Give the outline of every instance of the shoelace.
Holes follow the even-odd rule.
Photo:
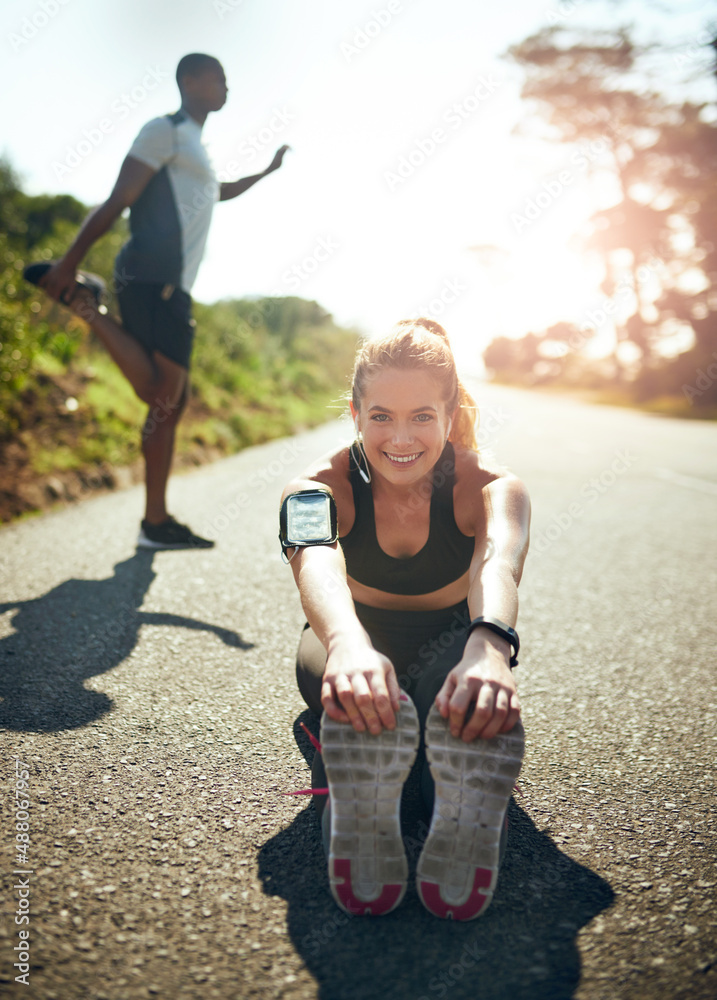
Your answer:
[[[296,791],[280,793],[283,795],[291,796],[302,795],[319,795],[324,794],[328,795],[329,791],[328,787],[326,788],[310,788]],[[320,742],[311,732],[305,724],[301,721],[300,725],[309,738],[312,745],[318,753],[322,753],[322,747]]]

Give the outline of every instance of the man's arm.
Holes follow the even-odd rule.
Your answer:
[[[267,168],[263,172],[240,179],[233,182],[225,182],[220,185],[220,201],[226,201],[236,197],[242,194],[260,180],[276,170],[282,165],[283,158],[289,147],[287,144],[278,149],[273,159]]]
[[[156,171],[145,163],[131,156],[126,156],[114,187],[108,199],[91,212],[82,225],[70,248],[55,266],[49,270],[40,283],[46,292],[54,299],[60,300],[66,292],[71,292],[74,286],[76,270],[91,246],[109,229],[125,208],[131,206],[139,197]]]
[[[512,627],[516,624],[518,612],[518,584],[521,578],[529,542],[530,502],[524,485],[515,477],[501,477],[483,489],[486,509],[484,538],[478,538],[471,565],[468,603],[471,619],[479,616],[494,617]],[[443,717],[450,719],[451,732],[467,742],[479,736],[486,739],[513,728],[519,717],[520,705],[509,663],[511,648],[508,642],[487,629],[478,627],[469,636],[461,661],[449,674],[435,701]],[[466,714],[475,701],[475,710],[466,723]]]

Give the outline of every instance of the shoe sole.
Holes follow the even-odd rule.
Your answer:
[[[97,275],[83,271],[77,271],[75,280],[77,285],[91,294],[100,311],[106,312],[106,308],[101,301],[106,297],[107,291],[105,282]],[[27,266],[23,272],[23,276],[27,281],[40,288],[39,281],[57,261],[37,262]],[[68,301],[63,296],[62,303],[69,306]]]
[[[135,547],[157,550],[183,550],[206,549],[212,548],[214,545],[204,545],[189,543],[169,543],[155,542],[151,540],[141,531]]]
[[[400,811],[402,789],[416,756],[419,740],[419,727],[415,705],[403,694],[394,730],[383,729],[379,735],[354,730],[350,724],[333,721],[324,712],[321,724],[322,756],[328,780],[331,824],[328,857],[328,867],[331,892],[338,905],[349,914],[377,916],[388,913],[399,905],[406,891],[408,865],[401,834]]]
[[[417,866],[416,879],[417,891],[425,907],[436,916],[457,920],[472,920],[486,911],[496,886],[501,856],[500,845],[506,811],[521,767],[524,750],[524,732],[520,720],[511,731],[488,740],[477,739],[467,743],[452,736],[447,723],[433,705],[429,713],[425,732],[427,757],[435,785],[435,801],[431,825]]]

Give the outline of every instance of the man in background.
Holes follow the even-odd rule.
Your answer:
[[[176,428],[187,401],[189,368],[194,336],[190,294],[205,248],[214,202],[232,199],[281,166],[287,146],[282,146],[264,172],[228,183],[218,183],[201,139],[201,131],[208,114],[223,108],[228,91],[224,70],[216,57],[195,53],[181,58],[176,75],[182,105],[177,113],[153,119],[143,127],[129,150],[109,199],[90,213],[64,257],[53,265],[31,264],[25,276],[39,285],[53,298],[66,304],[88,322],[139,396],[149,407],[141,436],[145,466],[146,506],[137,546],[162,549],[210,547],[215,543],[200,537],[174,519],[167,510],[166,491],[174,449]],[[77,269],[85,254],[129,206],[131,236],[118,255],[115,266],[115,283],[122,321],[121,325],[99,306],[101,286]]]

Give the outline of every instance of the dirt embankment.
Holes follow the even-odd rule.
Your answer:
[[[85,463],[74,469],[56,469],[40,474],[33,465],[32,456],[41,450],[50,453],[59,447],[82,455],[82,438],[93,432],[92,421],[77,420],[77,414],[67,407],[67,400],[82,398],[87,375],[67,372],[61,376],[39,376],[39,390],[29,390],[17,398],[9,414],[11,429],[0,441],[0,522],[5,523],[22,516],[46,510],[58,504],[75,503],[101,492],[125,488],[144,480],[143,462],[138,449],[136,458],[127,464],[115,465],[108,461]],[[195,440],[175,458],[174,469],[204,464],[221,456],[221,451]],[[188,416],[199,415],[201,410],[198,404],[190,403]],[[137,439],[139,444],[140,430],[138,426]]]

